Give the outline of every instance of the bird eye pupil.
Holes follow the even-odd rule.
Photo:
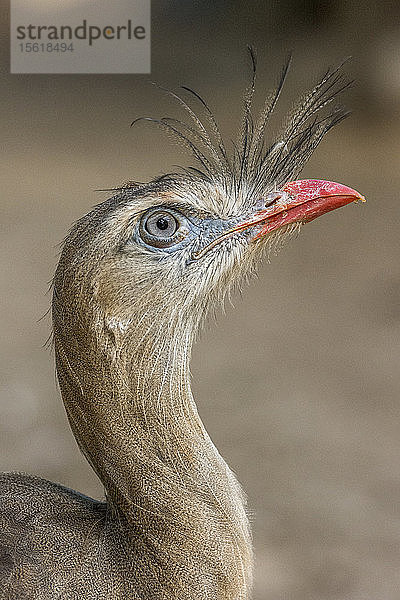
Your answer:
[[[161,218],[158,219],[156,223],[157,227],[161,230],[163,230],[167,229],[169,224],[167,219],[161,217]]]

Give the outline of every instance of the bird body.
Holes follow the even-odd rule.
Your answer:
[[[80,448],[105,487],[106,502],[98,502],[57,484],[20,474],[3,474],[0,479],[0,599],[51,600],[57,598],[79,599],[202,600],[248,600],[251,591],[253,555],[245,497],[236,479],[210,439],[197,412],[190,385],[189,364],[192,345],[207,312],[229,292],[231,286],[250,274],[264,252],[299,230],[301,223],[362,197],[349,187],[316,180],[287,183],[292,175],[299,170],[327,130],[339,119],[337,111],[319,122],[309,120],[325,106],[337,81],[335,73],[326,75],[293,119],[283,137],[285,143],[264,148],[263,134],[283,84],[283,78],[253,127],[250,111],[254,78],[246,96],[241,147],[230,159],[209,108],[196,94],[211,122],[211,134],[187,103],[179,99],[191,116],[193,127],[166,119],[157,122],[188,144],[202,168],[161,177],[147,184],[131,184],[115,190],[115,194],[77,222],[66,239],[55,277],[52,311],[57,374],[68,419]]]

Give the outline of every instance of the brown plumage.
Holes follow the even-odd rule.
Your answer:
[[[106,502],[97,501],[59,485],[29,475],[3,474],[0,479],[0,598],[5,600],[40,599],[244,600],[250,597],[252,578],[252,546],[245,499],[240,486],[211,441],[197,413],[190,386],[189,361],[193,340],[210,307],[221,301],[230,288],[252,272],[263,253],[298,230],[302,222],[318,216],[288,217],[291,207],[300,207],[287,183],[299,171],[327,130],[344,116],[336,109],[324,117],[317,116],[343,86],[337,71],[329,72],[293,113],[279,140],[265,146],[265,131],[283,85],[287,67],[275,92],[268,98],[257,122],[253,122],[251,107],[254,88],[255,62],[253,54],[253,78],[246,94],[240,141],[229,155],[212,114],[202,99],[190,90],[204,115],[201,119],[187,103],[178,98],[190,116],[190,124],[163,118],[157,122],[190,147],[200,166],[144,184],[131,184],[115,190],[114,196],[96,207],[76,223],[67,237],[54,279],[53,324],[57,374],[70,425],[81,450],[104,485]],[[360,196],[343,186],[333,194],[311,189],[311,198],[338,197],[352,200]]]

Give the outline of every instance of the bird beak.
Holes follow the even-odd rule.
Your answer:
[[[299,180],[287,183],[281,190],[269,193],[261,201],[265,208],[260,209],[249,219],[229,229],[206,246],[192,255],[192,260],[197,260],[203,256],[222,241],[241,231],[257,226],[256,234],[251,240],[257,240],[278,229],[293,223],[306,223],[330,211],[343,206],[351,202],[360,200],[365,203],[365,198],[355,190],[342,184],[323,180],[309,179],[311,180]]]
[[[306,223],[328,212],[346,205],[351,202],[360,200],[365,203],[365,198],[358,192],[353,189],[342,184],[323,180],[309,179],[311,180],[299,180],[287,183],[280,191],[272,192],[266,199],[266,208],[256,213],[252,219],[247,222],[249,226],[259,223],[261,228],[253,239],[258,239],[286,225],[297,222]]]

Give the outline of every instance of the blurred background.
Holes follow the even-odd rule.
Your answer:
[[[356,83],[343,100],[354,114],[329,133],[301,175],[343,182],[365,194],[368,203],[348,206],[310,224],[268,264],[262,266],[259,277],[218,321],[209,324],[193,354],[193,384],[201,415],[215,443],[246,489],[252,516],[256,554],[255,600],[397,600],[400,596],[400,468],[399,337],[400,255],[399,251],[400,129],[400,6],[398,2],[348,1],[197,2],[152,0],[152,75],[9,75],[8,6],[2,2],[0,125],[2,145],[1,252],[0,470],[29,471],[101,499],[103,490],[78,450],[69,428],[56,385],[52,351],[43,347],[51,328],[48,316],[41,320],[51,300],[46,292],[56,264],[61,240],[73,221],[107,196],[95,191],[131,179],[143,181],[192,160],[158,129],[141,124],[131,130],[130,123],[137,116],[183,116],[173,101],[148,82],[153,81],[173,89],[185,83],[205,97],[215,113],[227,138],[234,137],[249,68],[246,44],[255,44],[259,61],[257,96],[260,104],[276,80],[288,51],[293,50],[293,64],[281,104],[281,114],[329,67],[352,55],[344,70]]]

